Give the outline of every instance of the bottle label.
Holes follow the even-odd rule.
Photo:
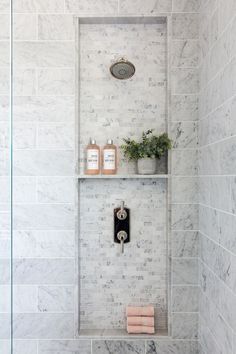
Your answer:
[[[104,149],[104,157],[103,166],[104,170],[115,170],[116,168],[116,151],[113,149]]]
[[[87,152],[87,169],[90,170],[95,170],[99,169],[99,151],[95,149],[88,149]]]

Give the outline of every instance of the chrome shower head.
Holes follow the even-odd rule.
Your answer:
[[[123,80],[131,78],[134,75],[135,71],[135,67],[132,63],[128,61],[123,58],[121,58],[116,62],[111,65],[110,70],[112,76],[120,80]]]

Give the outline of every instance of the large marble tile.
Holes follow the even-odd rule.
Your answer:
[[[72,176],[74,173],[74,155],[73,151],[53,150],[16,150],[14,153],[14,175],[17,176],[67,176]]]
[[[198,158],[198,150],[193,149],[189,150],[185,149],[181,150],[182,149],[178,150],[172,150],[171,155],[172,167],[171,165],[172,171],[172,175],[175,176],[192,176],[197,175],[198,171],[198,162],[197,164]]]
[[[231,184],[230,182],[231,189],[230,208],[232,213],[235,214],[236,214],[236,177],[231,177]]]
[[[14,354],[38,354],[37,349],[37,341],[35,340],[14,340],[13,345]]]
[[[59,15],[52,14],[54,15],[39,15],[38,20],[38,38],[44,40],[74,40],[75,30],[73,21],[73,17],[74,16],[62,14],[64,15],[58,14]]]
[[[2,285],[6,285],[10,283],[10,256],[7,260],[7,258],[3,259],[0,259],[0,284]]]
[[[172,141],[173,148],[196,148],[198,144],[198,124],[194,122],[174,122],[170,124],[170,137]]]
[[[217,210],[200,205],[199,210],[199,228],[201,232],[217,242],[219,242],[220,235],[219,218],[219,213]]]
[[[10,313],[1,313],[0,316],[0,340],[4,340],[6,339],[10,340],[11,332],[11,317]]]
[[[31,123],[32,124],[21,122],[23,123],[18,124],[16,123],[14,127],[13,134],[14,148],[17,149],[34,149],[36,146],[36,125]]]
[[[40,286],[38,289],[38,310],[41,312],[73,312],[74,308],[74,287],[72,286]]]
[[[0,95],[8,95],[9,91],[9,85],[10,81],[9,70],[8,72],[7,67],[1,67],[0,70]]]
[[[198,260],[195,258],[186,258],[188,259],[174,258],[176,259],[172,259],[172,284],[175,285],[197,285],[198,283]]]
[[[187,40],[176,40],[178,41],[173,40],[172,43],[171,64],[172,66],[177,67],[197,67],[199,63],[199,44],[198,40],[191,40],[185,39]]]
[[[13,36],[14,40],[34,40],[38,39],[37,36],[38,32],[37,25],[37,16],[34,14],[15,14],[14,16],[13,29],[14,31]]]
[[[86,14],[89,15],[94,14],[92,15],[117,14],[118,12],[118,1],[116,0],[98,0],[94,1],[90,0],[89,1],[83,0],[78,1],[74,0],[65,0],[65,11],[70,13],[74,13],[82,15]]]
[[[13,264],[14,280],[15,285],[20,284],[25,285],[23,284],[35,285],[40,284],[44,285],[49,284],[74,284],[74,259],[15,259]]]
[[[75,187],[75,183],[73,178],[63,177],[38,177],[37,182],[37,194],[38,202],[43,203],[74,203],[74,194],[76,189]]]
[[[74,257],[75,235],[73,230],[55,230],[28,230],[24,231],[24,230],[19,231],[15,230],[14,233],[14,256],[20,258],[26,258],[30,255],[31,257],[36,258]]]
[[[215,273],[204,264],[200,262],[200,285],[202,294],[199,295],[205,294],[208,299],[212,299],[213,304],[218,308],[220,313],[224,314],[224,318],[232,329],[235,331],[236,327],[236,318],[235,314],[236,308],[236,296],[231,290],[228,286],[224,285]]]
[[[178,13],[180,14],[173,14],[172,19],[172,33],[173,39],[186,39],[184,38],[191,39],[197,39],[198,37],[199,23],[199,19],[198,14],[190,13],[192,14],[182,14]]]
[[[212,269],[214,269],[214,271],[219,278],[235,292],[236,292],[235,273],[236,257],[220,246],[209,239],[205,237],[201,237],[201,256],[203,261]]]
[[[72,95],[74,94],[75,78],[75,73],[73,69],[58,69],[53,68],[51,69],[42,69],[38,70],[38,91],[40,95]]]
[[[26,285],[28,286],[20,285],[15,285],[13,289],[13,312],[16,313],[25,313],[23,312],[33,313],[38,311],[38,290],[37,286],[32,286]]]
[[[220,160],[220,153],[219,148],[220,148],[218,144],[213,144],[215,145],[209,145],[199,150],[199,174],[202,175],[219,175],[220,173],[220,169],[221,165]],[[228,164],[227,162],[224,163]]]
[[[2,13],[9,14],[10,12],[10,1],[8,0],[2,0],[0,6],[0,13]]]
[[[172,322],[172,337],[176,339],[197,339],[198,337],[198,313],[173,313]]]
[[[33,314],[32,313],[28,314],[15,314],[13,319],[14,339],[42,339],[73,338],[74,332],[73,324],[74,318],[74,314],[57,314],[37,313]]]
[[[206,296],[202,295],[200,298],[200,309],[201,315],[204,319],[208,327],[212,333],[218,345],[224,353],[228,354],[232,353],[233,345],[233,332],[215,306]]]
[[[73,122],[74,116],[74,97],[64,96],[57,97],[55,96],[44,96],[46,97],[38,96],[22,96],[20,97],[18,96],[14,98],[14,122],[20,121],[41,122]],[[3,115],[7,116],[7,104],[6,99],[2,101],[0,108]]]
[[[198,95],[172,95],[171,113],[172,117],[172,121],[196,121],[198,118]]]
[[[172,5],[172,11],[175,12],[199,12],[200,2],[199,0],[173,0]]]
[[[74,41],[17,41],[14,45],[14,66],[19,67],[29,67],[33,68],[38,67],[74,67]]]
[[[102,340],[96,341],[96,340],[92,342],[92,348],[93,354],[131,354],[129,353],[145,354],[145,342],[143,341],[138,340],[134,341],[122,341],[108,340],[104,341]]]
[[[172,255],[175,257],[197,257],[198,255],[199,243],[199,239],[198,232],[196,231],[172,231],[172,238],[171,236],[172,242]]]
[[[10,45],[8,40],[4,41],[1,41],[0,44],[0,65],[3,66],[9,66],[10,50]]]
[[[219,241],[222,246],[228,250],[236,255],[236,240],[235,236],[236,224],[236,216],[234,215],[223,213],[219,213],[219,221],[220,235],[220,239]]]
[[[172,311],[175,312],[197,312],[198,310],[199,292],[199,290],[198,286],[173,286],[172,289]]]
[[[21,176],[23,177],[14,177],[13,180],[13,191],[14,203],[35,203],[37,202],[36,195],[36,178],[34,177],[25,177]]]
[[[210,204],[213,208],[218,209],[225,210],[223,211],[231,212],[230,208],[231,200],[231,177],[223,176],[211,176],[209,179]],[[224,190],[224,194],[222,194],[222,190]]]
[[[219,154],[220,164],[220,168],[221,174],[228,174],[230,175],[235,173],[236,167],[236,138],[234,137],[220,144],[220,150]]]
[[[11,343],[10,339],[0,339],[0,342],[1,354],[11,354]]]
[[[38,354],[52,354],[56,352],[56,353],[61,354],[92,354],[91,351],[91,344],[90,340],[44,340],[38,342]]]
[[[176,177],[172,177],[171,181],[172,191],[172,197],[171,199],[172,203],[198,203],[198,194],[199,184],[198,177],[178,177],[174,176]]]
[[[11,253],[10,252],[10,238],[6,239],[0,239],[0,258],[10,258]]]
[[[35,95],[36,93],[36,71],[35,69],[25,68],[18,68],[14,70],[14,80],[13,95],[20,95],[24,96],[31,95]]]
[[[31,204],[33,205],[27,204],[23,205],[15,204],[15,213],[13,223],[14,229],[19,230],[35,230],[33,229],[42,230],[73,230],[75,226],[74,223],[75,223],[74,206],[71,204]]]
[[[199,91],[199,80],[198,69],[194,68],[173,68],[172,71],[171,81],[172,89],[173,94],[197,94]]]
[[[184,204],[173,204],[172,207],[172,222],[171,226],[172,230],[197,230],[198,228],[198,205]]]
[[[230,0],[226,3],[222,0],[220,0],[219,3],[219,25],[220,31],[223,31],[227,25],[232,19],[234,16],[236,12],[236,5],[234,0]]]
[[[10,203],[10,178],[8,177],[2,177],[4,176],[0,177],[0,187],[1,191],[0,198],[0,204]],[[0,134],[1,136],[1,132]]]
[[[38,124],[37,138],[37,144],[38,148],[47,149],[55,149],[53,150],[62,149],[74,149],[74,139],[75,129],[73,123],[68,122],[64,123],[46,124],[44,123]]]
[[[58,13],[56,12],[62,13],[64,10],[64,0],[15,0],[13,6],[14,4],[13,9],[15,13],[33,13],[37,12],[42,13]]]
[[[151,15],[157,14],[163,12],[171,12],[171,0],[152,0],[144,2],[141,0],[121,0],[120,3],[119,9],[121,14],[136,14],[138,8],[138,13],[141,14],[153,14]]]
[[[11,309],[11,289],[10,285],[0,285],[0,291],[1,295],[0,300],[0,313],[10,313]],[[1,349],[1,344],[0,347]]]
[[[216,342],[214,337],[202,318],[199,319],[201,319],[200,324],[199,335],[199,339],[202,347],[204,351],[203,354],[208,353],[221,354],[222,352],[220,348]]]
[[[0,40],[8,40],[10,39],[9,35],[10,37],[10,16],[7,14],[0,14],[0,25],[1,29]]]
[[[196,354],[197,352],[198,345],[197,341],[171,340],[171,339],[167,341],[165,340],[157,340],[147,341],[146,352],[146,354]]]

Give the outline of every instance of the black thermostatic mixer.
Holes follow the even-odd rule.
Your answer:
[[[130,211],[129,209],[125,207],[125,204],[122,200],[121,207],[117,208],[114,209],[114,241],[115,243],[119,243],[121,246],[121,253],[125,252],[124,251],[124,244],[130,242]]]

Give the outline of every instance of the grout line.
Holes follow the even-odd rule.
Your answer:
[[[229,212],[222,209],[219,209],[215,207],[213,207],[203,203],[199,203],[199,207],[200,206],[213,210],[216,210],[218,212],[232,216],[236,217],[236,214],[234,213]],[[217,175],[216,177],[218,177]]]
[[[234,256],[235,258],[236,254],[231,251],[223,246],[222,244],[213,239],[209,236],[205,234],[205,233],[200,230],[199,229],[200,236],[201,238],[201,234],[203,236],[213,243],[219,248],[222,248],[225,252],[229,253],[233,258]],[[219,237],[219,242],[220,240],[220,235]]]

